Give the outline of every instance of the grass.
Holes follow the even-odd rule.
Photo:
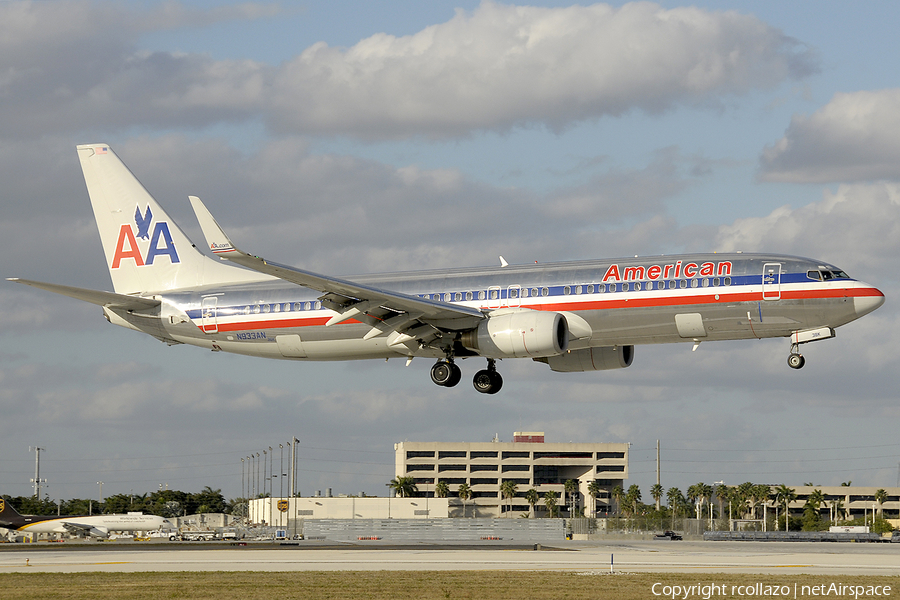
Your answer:
[[[900,576],[846,576],[701,574],[631,574],[495,571],[338,571],[334,572],[312,572],[94,573],[0,573],[0,596],[5,600],[56,599],[77,600],[168,599],[189,598],[193,600],[350,599],[431,599],[564,600],[587,599],[643,600],[667,597],[653,594],[653,585],[680,586],[715,584],[725,586],[725,593],[714,593],[705,597],[699,588],[685,600],[709,600],[768,598],[765,594],[731,594],[731,587],[752,585],[789,586],[793,598],[794,584],[811,586],[834,583],[857,586],[891,586],[890,598],[900,598]],[[833,594],[829,598],[854,598],[853,594]],[[803,594],[798,592],[797,598],[827,597]],[[872,595],[859,595],[859,599],[876,597]]]

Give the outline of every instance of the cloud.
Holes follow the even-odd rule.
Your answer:
[[[801,183],[853,182],[876,180],[897,180],[900,176],[900,88],[836,94],[829,103],[810,116],[800,115],[794,117],[783,138],[771,146],[766,147],[761,157],[759,176],[761,180]]]
[[[310,133],[355,135],[376,138],[416,135],[452,136],[478,129],[505,131],[517,126],[541,124],[558,130],[583,119],[621,115],[634,109],[656,114],[680,105],[704,105],[731,94],[772,88],[786,79],[799,79],[817,71],[817,61],[806,48],[756,18],[732,12],[708,12],[694,8],[665,9],[653,3],[629,3],[618,9],[602,4],[553,8],[502,5],[486,2],[470,14],[459,10],[453,19],[402,38],[384,34],[372,36],[347,49],[329,47],[325,42],[313,45],[277,73],[271,101],[274,128]]]
[[[819,258],[833,263],[861,278],[871,276],[873,280],[896,280],[897,258],[900,254],[900,185],[891,183],[842,185],[836,191],[824,190],[822,201],[795,209],[789,206],[779,207],[766,216],[740,219],[729,225],[719,227],[714,241],[715,249],[722,251],[765,251],[791,253]]]
[[[479,130],[508,131],[516,127],[540,125],[558,130],[587,119],[622,115],[634,110],[656,114],[681,106],[708,106],[755,89],[770,89],[787,80],[804,78],[818,69],[817,60],[807,48],[753,16],[688,8],[666,10],[653,3],[631,3],[618,8],[602,5],[544,8],[484,3],[470,13],[459,10],[454,18],[405,37],[377,33],[349,48],[332,47],[321,41],[279,66],[248,60],[216,60],[206,55],[143,51],[137,44],[141,34],[164,29],[270,16],[278,9],[267,4],[252,4],[198,12],[172,2],[148,10],[78,0],[51,3],[11,2],[0,4],[0,95],[11,118],[0,120],[0,135],[21,138],[49,132],[76,132],[98,127],[112,130],[151,126],[201,128],[219,123],[265,121],[273,132],[349,136],[373,139],[392,139],[412,136],[457,137]]]

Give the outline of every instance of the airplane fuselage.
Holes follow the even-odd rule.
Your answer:
[[[564,313],[569,329],[569,349],[666,343],[785,337],[795,332],[842,326],[881,305],[884,296],[875,287],[849,278],[834,265],[797,257],[732,253],[728,254],[699,254],[439,271],[425,271],[351,277],[354,282],[389,289],[422,298],[472,307],[487,312],[516,309]],[[121,314],[131,326],[171,342],[190,344],[223,351],[270,358],[322,360],[385,358],[404,356],[442,357],[446,353],[438,347],[392,344],[391,336],[362,339],[372,326],[353,319],[331,326],[325,325],[336,313],[322,305],[317,292],[276,280],[161,295],[163,302],[158,315]],[[476,351],[459,343],[457,356],[476,355]]]

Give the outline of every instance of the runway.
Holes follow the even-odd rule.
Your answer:
[[[467,548],[440,547],[402,548],[357,545],[343,549],[300,546],[277,547],[270,544],[249,545],[245,547],[145,546],[112,543],[88,548],[57,546],[7,546],[0,549],[0,572],[51,572],[258,571],[262,572],[289,571],[511,570],[593,572],[618,572],[876,575],[900,576],[900,544],[729,542],[648,542],[567,542],[545,549]]]

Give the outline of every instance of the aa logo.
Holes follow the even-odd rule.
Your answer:
[[[138,205],[135,211],[135,225],[127,224],[122,225],[119,232],[111,268],[116,270],[120,267],[123,260],[130,259],[134,261],[135,266],[152,265],[158,256],[168,256],[171,263],[175,264],[180,262],[167,222],[159,221],[153,224],[152,234],[150,228],[153,218],[150,206],[142,213]],[[138,239],[149,240],[145,253],[139,245]]]

